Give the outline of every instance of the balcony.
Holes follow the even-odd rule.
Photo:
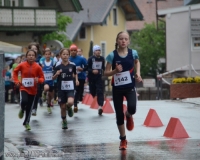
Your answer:
[[[18,8],[4,7],[0,7],[0,31],[44,31],[46,32],[53,31],[57,30],[57,13],[55,9],[39,8],[22,8],[16,7]]]

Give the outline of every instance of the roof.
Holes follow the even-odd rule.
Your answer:
[[[82,8],[81,4],[79,0],[42,0],[42,1],[40,0],[39,3],[40,6],[44,6],[54,8],[58,8],[56,9],[60,12],[69,12],[73,11],[78,12],[81,10],[82,10]]]
[[[162,10],[158,10],[157,12],[159,16],[168,15],[166,14],[172,13],[176,13],[185,12],[189,10],[189,6],[184,6],[182,7],[173,8]],[[191,10],[196,10],[200,9],[200,4],[195,4],[197,5],[191,5]]]
[[[80,1],[83,8],[79,13],[73,12],[64,12],[63,14],[68,16],[72,18],[72,23],[67,26],[67,35],[70,40],[74,40],[80,28],[83,24],[86,25],[92,25],[103,24],[111,10],[114,5],[118,2],[120,3],[117,3],[121,6],[124,11],[125,15],[127,15],[128,16],[124,18],[127,18],[138,19],[143,18],[143,17],[133,0],[82,0]]]
[[[21,53],[22,52],[22,48],[23,47],[12,44],[0,41],[0,50],[3,50],[5,52],[20,52]]]

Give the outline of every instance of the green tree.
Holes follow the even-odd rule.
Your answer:
[[[58,40],[62,42],[64,46],[65,47],[69,47],[72,43],[66,36],[66,35],[62,33],[67,31],[66,30],[67,25],[71,23],[72,21],[72,19],[70,17],[63,15],[59,13],[57,15],[58,30],[44,35],[43,37],[42,35],[42,41],[43,43],[50,40]]]
[[[152,77],[156,78],[157,74],[164,71],[164,66],[163,66],[160,64],[158,64],[158,60],[165,57],[165,47],[166,49],[165,36],[164,23],[159,23],[158,26],[159,30],[156,29],[156,27],[155,23],[151,23],[153,24],[145,24],[145,27],[139,31],[137,32],[132,33],[131,38],[131,44],[130,44],[132,48],[137,50],[138,52],[139,58],[141,65],[141,75],[143,78],[148,77]]]

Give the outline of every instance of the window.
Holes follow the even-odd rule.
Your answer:
[[[113,24],[116,25],[117,25],[117,9],[115,8],[113,8]]]
[[[192,41],[193,40],[192,46],[193,44],[193,49],[200,49],[200,37],[193,37]]]
[[[10,6],[11,4],[10,5],[10,0],[4,0],[4,6]]]
[[[106,43],[105,42],[101,42],[101,54],[104,58],[106,55]]]
[[[24,0],[19,0],[19,7],[23,7],[24,5]]]
[[[86,39],[86,28],[85,27],[81,27],[79,34],[79,39]]]
[[[2,6],[2,0],[0,0],[0,6]]]
[[[16,5],[15,4],[15,0],[12,0],[12,6],[15,7]]]

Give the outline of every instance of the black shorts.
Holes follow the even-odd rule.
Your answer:
[[[47,91],[52,92],[54,91],[54,86],[50,86],[49,84],[45,83],[43,85],[43,91],[44,89],[44,85],[48,84],[47,85],[49,86],[49,90]]]
[[[58,103],[67,103],[68,98],[70,97],[74,98],[74,95],[75,91],[74,90],[62,91],[64,90],[59,90],[58,93]]]

